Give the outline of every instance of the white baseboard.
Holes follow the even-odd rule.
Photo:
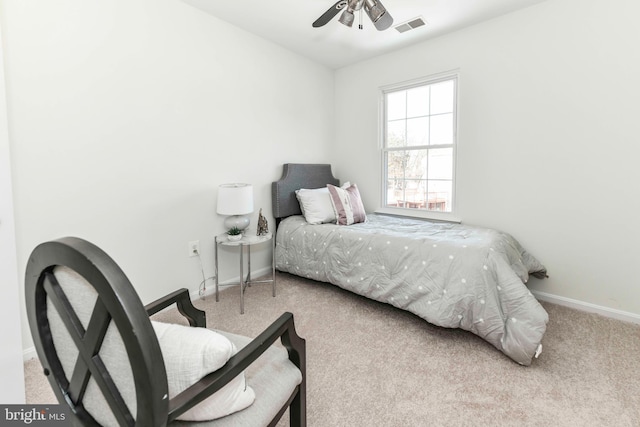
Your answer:
[[[37,353],[34,346],[22,350],[24,351],[23,352],[23,361],[25,362],[32,359],[37,358],[38,358]]]
[[[637,324],[640,324],[640,315],[633,313],[597,305],[590,303],[543,292],[531,290],[532,294],[538,299],[544,301],[591,313],[595,313],[606,317]]]
[[[219,283],[219,288],[223,289],[227,287],[234,286],[238,286],[240,278],[238,276],[233,278]],[[271,274],[272,268],[270,267],[265,267],[265,268],[254,270],[251,273],[252,277],[260,277],[267,274]],[[206,297],[211,296],[215,294],[215,287],[213,284],[205,288],[204,296]],[[199,289],[190,291],[190,296],[192,301],[200,298]]]
[[[540,300],[575,309],[582,311],[598,314],[606,317],[637,324],[640,324],[640,315],[633,313],[611,308],[590,303],[553,294],[532,290],[531,292]],[[230,280],[220,283],[219,286],[223,287],[233,286],[237,286],[239,281],[239,276]],[[269,266],[251,273],[258,277],[262,275],[267,274],[272,270]],[[209,296],[215,294],[215,288],[212,286],[205,290],[205,296]],[[192,300],[199,298],[198,289],[190,293]]]

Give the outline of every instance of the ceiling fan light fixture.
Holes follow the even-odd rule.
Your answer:
[[[352,27],[355,18],[353,13],[361,9],[365,0],[349,0],[347,4],[347,8],[344,10],[339,19],[339,22],[348,27]]]
[[[386,13],[386,9],[379,3],[374,0],[365,0],[365,10],[372,22],[375,23]]]
[[[339,19],[339,22],[348,27],[352,27],[354,20],[354,13],[348,10],[344,10]]]
[[[355,20],[355,12],[360,12],[359,19],[359,23],[358,27],[362,30],[362,15],[363,10],[369,17],[378,31],[382,31],[388,29],[393,23],[393,18],[382,4],[381,0],[338,0],[330,9],[313,22],[312,26],[316,28],[324,26],[341,11],[343,12],[338,19],[340,23],[348,27],[352,27]]]

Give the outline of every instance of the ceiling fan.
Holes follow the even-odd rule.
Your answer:
[[[380,31],[387,29],[393,24],[393,19],[386,9],[379,0],[339,0],[328,10],[322,15],[312,24],[315,28],[323,26],[326,24],[342,10],[343,11],[339,19],[339,22],[349,27],[352,27],[355,17],[354,13],[360,11],[360,19],[359,28],[362,29],[362,10],[364,10],[371,20],[376,28]]]

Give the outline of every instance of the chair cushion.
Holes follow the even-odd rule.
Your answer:
[[[267,426],[287,402],[295,389],[302,382],[302,375],[300,371],[288,358],[287,351],[281,346],[276,344],[272,346],[262,355],[245,371],[247,383],[254,390],[256,397],[255,402],[246,409],[221,418],[199,424],[197,426],[216,427],[257,426]],[[221,331],[217,332],[229,338],[239,349],[247,345],[252,340],[249,338]],[[186,422],[177,421],[169,425],[173,427],[191,427],[194,425]]]
[[[208,329],[151,321],[159,341],[166,369],[169,397],[172,398],[208,374],[221,368],[236,351],[236,347],[227,337]],[[252,404],[255,398],[254,390],[246,385],[245,376],[243,372],[214,394],[177,418],[181,420],[194,421],[209,420],[225,416],[245,408]]]

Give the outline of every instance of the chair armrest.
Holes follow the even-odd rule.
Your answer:
[[[228,360],[222,368],[209,374],[170,400],[169,405],[169,422],[207,398],[223,387],[248,367],[261,355],[279,338],[289,354],[289,358],[301,372],[302,378],[301,388],[305,388],[306,382],[306,347],[305,340],[296,334],[292,313],[286,312],[246,346]]]
[[[194,307],[191,301],[189,293],[186,288],[182,288],[171,293],[149,304],[145,305],[145,309],[150,316],[175,303],[179,312],[189,321],[190,326],[202,327],[206,327],[206,317],[205,312]]]

